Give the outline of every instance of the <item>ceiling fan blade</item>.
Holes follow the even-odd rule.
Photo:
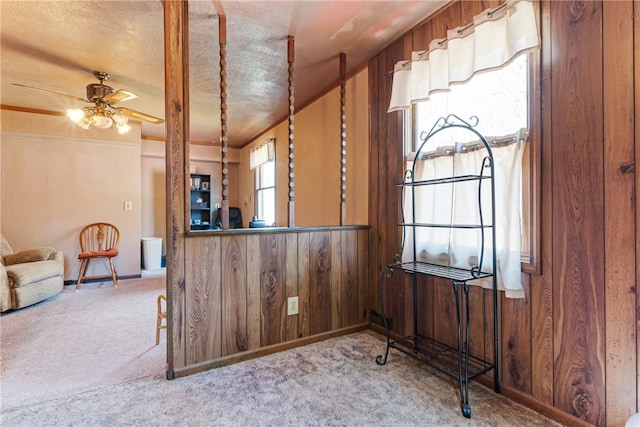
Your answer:
[[[150,122],[156,124],[160,124],[164,123],[164,120],[138,111],[125,108],[121,107],[117,109],[120,113],[136,118]]]
[[[53,91],[34,87],[16,83],[11,84],[20,87],[26,88],[43,92],[58,95],[67,97],[72,99],[77,100],[84,102],[88,102],[86,99],[82,98],[76,96],[58,92]]]
[[[132,99],[137,98],[137,95],[127,90],[120,89],[107,95],[103,97],[103,100],[111,104],[114,104],[120,102],[126,101]]]

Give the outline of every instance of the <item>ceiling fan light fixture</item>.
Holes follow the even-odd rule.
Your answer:
[[[99,80],[98,84],[94,83],[86,86],[87,98],[82,98],[67,94],[16,83],[11,83],[13,85],[52,94],[71,98],[77,101],[86,102],[94,105],[78,109],[67,109],[66,115],[75,123],[84,129],[89,129],[92,125],[101,129],[109,129],[115,124],[119,133],[126,133],[132,128],[128,123],[128,116],[155,124],[162,124],[165,120],[138,111],[120,107],[114,107],[114,104],[132,99],[138,96],[134,93],[123,89],[115,90],[110,86],[103,84],[111,76],[107,73],[94,70],[93,75]]]
[[[127,124],[117,124],[116,127],[118,131],[120,134],[124,134],[128,132],[131,128],[131,126]]]
[[[117,110],[103,107],[102,108],[94,107],[86,107],[82,109],[67,109],[67,116],[80,127],[84,129],[88,129],[92,126],[102,129],[108,129],[114,124],[120,134],[125,134],[132,128],[128,123],[128,117]]]
[[[111,116],[116,125],[121,126],[127,125],[128,121],[128,117],[120,113],[115,113]]]
[[[85,112],[81,109],[68,109],[66,114],[73,122],[78,123],[84,118],[85,118]]]
[[[86,116],[83,116],[77,123],[81,128],[85,129],[85,130],[90,128],[91,122]]]
[[[101,129],[105,129],[109,128],[113,124],[113,120],[110,117],[103,115],[94,114],[90,119],[91,123],[92,124],[96,127]]]

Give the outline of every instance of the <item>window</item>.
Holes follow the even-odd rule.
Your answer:
[[[528,66],[527,55],[521,55],[510,64],[504,68],[475,75],[472,79],[463,84],[452,85],[449,92],[441,92],[432,94],[427,102],[417,102],[415,108],[415,129],[411,151],[415,151],[421,142],[420,137],[421,132],[428,132],[437,119],[454,112],[458,116],[466,120],[475,115],[479,118],[479,123],[476,129],[484,136],[498,136],[514,133],[522,128],[528,128]],[[468,141],[455,141],[451,140],[449,144]]]
[[[466,121],[472,116],[478,117],[479,121],[476,129],[482,134],[489,137],[517,134],[521,128],[530,129],[530,101],[529,92],[530,70],[529,55],[522,55],[507,66],[501,69],[478,74],[464,84],[451,85],[450,91],[431,94],[428,101],[415,103],[405,119],[405,125],[411,127],[411,131],[404,134],[411,137],[405,142],[407,161],[412,162],[412,153],[418,150],[422,142],[420,135],[429,131],[438,118],[454,113]],[[537,205],[532,199],[532,190],[533,180],[530,164],[530,143],[523,145],[517,158],[519,168],[515,182],[519,182],[515,200],[516,208],[520,214],[520,228],[518,244],[521,248],[519,259],[521,263],[520,268],[515,267],[514,275],[519,277],[519,271],[535,272],[537,266],[532,264],[532,255],[535,250],[532,246],[533,241],[531,237],[533,231],[531,208]],[[437,146],[453,146],[457,143],[469,142],[469,133],[466,132],[447,141],[437,140]],[[502,149],[508,151],[504,148],[497,147],[493,150],[497,168]],[[426,147],[423,152],[433,150],[438,147]],[[434,241],[434,236],[430,236],[431,245]],[[517,263],[517,253],[512,255]],[[496,168],[496,177],[500,174]],[[451,131],[446,135],[454,135]]]
[[[266,142],[257,146],[250,151],[249,158],[249,165],[251,170],[254,170],[255,176],[254,214],[259,220],[263,220],[267,226],[275,226],[275,139],[271,138]]]
[[[533,70],[529,55],[522,55],[507,66],[499,70],[478,74],[465,84],[451,86],[450,92],[432,94],[428,102],[417,103],[413,109],[414,118],[413,123],[414,130],[410,150],[415,151],[421,141],[419,137],[422,131],[428,131],[427,127],[432,126],[436,119],[453,111],[465,120],[473,115],[479,117],[478,131],[485,136],[499,136],[513,133],[522,128],[529,129],[531,134],[530,111],[529,81]],[[532,237],[536,228],[532,223],[531,209],[537,205],[532,193],[534,182],[531,160],[531,142],[525,146],[523,156],[521,221],[522,255],[523,271],[535,272],[537,267],[533,258],[536,251]]]
[[[537,242],[539,226],[539,171],[540,165],[539,126],[540,98],[528,96],[540,89],[539,58],[527,54],[537,51],[540,45],[535,3],[516,0],[482,12],[473,18],[473,23],[448,30],[444,39],[432,39],[427,51],[412,51],[411,59],[397,62],[394,67],[394,76],[388,112],[403,110],[412,117],[405,117],[405,123],[415,123],[413,136],[406,146],[408,153],[416,151],[421,133],[431,131],[438,118],[454,114],[474,126],[476,131],[489,137],[511,136],[507,140],[519,141],[505,146],[517,145],[514,156],[502,162],[506,170],[516,171],[497,179],[500,172],[496,170],[496,182],[508,187],[507,199],[510,214],[497,217],[496,234],[503,230],[510,240],[505,239],[500,250],[508,250],[509,270],[518,281],[521,271],[533,273],[538,272],[539,246]],[[425,159],[449,157],[453,167],[469,158],[461,145],[475,136],[452,135],[448,141],[441,138],[428,140],[437,143],[420,151],[432,151],[439,148],[437,155],[417,156],[414,163],[416,168],[425,170],[437,167]],[[520,128],[531,129],[532,144],[523,144]],[[499,162],[495,157],[498,150],[501,156],[508,149],[496,148],[493,152],[496,167]],[[498,254],[498,269],[502,261]],[[477,117],[478,122],[470,117]]]
[[[275,160],[270,160],[255,168],[255,215],[259,220],[264,220],[267,225],[275,225]]]

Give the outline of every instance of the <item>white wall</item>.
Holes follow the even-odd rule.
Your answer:
[[[2,143],[0,195],[2,200],[1,215],[2,232],[15,250],[44,246],[53,246],[65,252],[65,280],[76,280],[79,266],[77,255],[79,251],[78,233],[85,224],[101,221],[114,223],[121,231],[120,253],[115,262],[119,276],[140,275],[141,178],[140,163],[140,125],[132,122],[132,129],[127,135],[119,135],[115,130],[81,129],[64,117],[2,110],[0,135]],[[90,268],[89,274],[101,274],[108,271],[107,264],[98,262]],[[133,202],[133,211],[124,211],[123,201]]]

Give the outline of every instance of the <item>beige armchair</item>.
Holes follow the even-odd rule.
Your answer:
[[[63,253],[51,247],[44,247],[14,252],[4,236],[0,233],[0,312],[12,309],[22,308],[44,300],[62,291],[64,283],[64,264]]]

